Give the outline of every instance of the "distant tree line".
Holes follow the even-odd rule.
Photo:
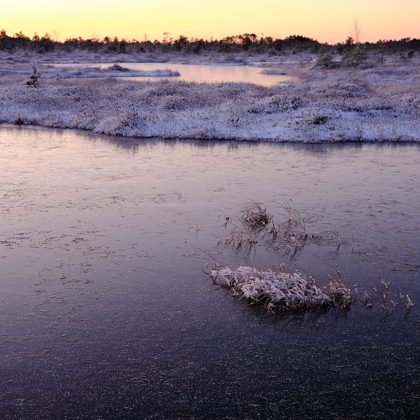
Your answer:
[[[120,39],[116,37],[105,37],[101,39],[84,39],[80,37],[67,39],[63,41],[53,40],[48,33],[39,37],[36,33],[32,38],[20,32],[10,36],[3,29],[0,33],[0,50],[11,51],[18,49],[25,49],[39,52],[83,50],[95,52],[116,53],[127,53],[180,52],[190,54],[197,54],[209,52],[235,53],[245,51],[252,53],[262,53],[275,54],[305,52],[312,52],[329,53],[334,52],[343,53],[354,46],[355,42],[350,36],[345,42],[332,45],[319,42],[313,39],[299,35],[295,35],[280,39],[269,37],[258,36],[252,33],[226,37],[222,39],[213,39],[207,40],[187,37],[182,35],[175,39],[169,38],[167,32],[163,41],[144,41]],[[382,40],[375,43],[366,43],[360,44],[366,51],[373,50],[379,50],[385,53],[405,52],[415,52],[420,51],[420,39],[405,38],[400,40]]]

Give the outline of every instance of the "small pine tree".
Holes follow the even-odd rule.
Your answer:
[[[39,87],[39,74],[37,73],[37,69],[34,65],[33,67],[33,72],[30,76],[28,81],[26,82],[27,86],[36,88]]]

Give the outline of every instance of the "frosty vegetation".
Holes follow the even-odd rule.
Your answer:
[[[263,304],[269,313],[282,312],[295,312],[307,310],[340,308],[338,309],[348,309],[352,300],[352,293],[342,282],[340,277],[330,277],[327,288],[322,288],[317,285],[315,279],[299,271],[273,271],[269,269],[258,270],[254,267],[240,267],[235,270],[228,267],[223,267],[214,260],[210,275],[216,285],[230,289],[235,294],[245,299],[252,304]],[[307,232],[305,218],[296,210],[286,204],[287,220],[283,223],[277,223],[273,217],[261,203],[249,203],[241,212],[239,219],[242,228],[238,227],[234,228],[226,239],[218,243],[232,246],[237,251],[244,249],[249,252],[261,242],[264,247],[271,249],[282,249],[284,254],[291,254],[296,255],[314,235]],[[263,240],[267,237],[272,237],[267,241]],[[324,235],[319,233],[320,238]]]
[[[269,213],[263,204],[251,203],[245,206],[238,217],[239,226],[234,226],[226,238],[219,241],[217,245],[227,245],[244,256],[248,265],[234,269],[221,264],[212,256],[209,260],[210,270],[206,271],[217,286],[229,289],[233,294],[252,304],[265,306],[268,313],[289,313],[318,310],[348,310],[350,306],[359,302],[367,309],[375,308],[387,314],[403,310],[406,314],[416,305],[407,293],[393,289],[388,281],[380,277],[379,284],[372,285],[360,291],[355,283],[350,290],[339,271],[329,274],[324,281],[319,281],[299,270],[289,271],[283,263],[280,269],[275,270],[268,268],[259,269],[251,264],[250,252],[263,249],[277,252],[294,260],[306,245],[314,244],[318,246],[337,247],[336,252],[340,251],[340,244],[347,244],[336,231],[327,231],[314,233],[307,224],[305,215],[287,203],[284,207],[287,219],[279,223],[276,217]],[[224,226],[226,229],[235,220],[227,217]],[[252,252],[255,259],[256,252]]]
[[[56,68],[52,67],[46,72],[45,76],[48,78],[57,78],[61,79],[76,78],[95,78],[114,77],[112,78],[121,77],[130,78],[132,77],[137,78],[141,77],[143,78],[176,77],[180,76],[181,73],[165,69],[163,70],[155,70],[147,71],[131,70],[117,64],[115,64],[104,68],[100,67],[82,67],[67,68],[69,67]]]
[[[351,302],[351,291],[340,282],[336,281],[330,282],[328,290],[322,290],[316,283],[314,279],[298,271],[292,272],[275,272],[269,269],[261,270],[250,267],[240,267],[235,270],[225,267],[212,269],[211,276],[214,282],[219,286],[231,289],[235,294],[245,299],[250,303],[263,304],[270,313],[279,312],[295,312],[305,310],[324,309],[336,307],[342,309],[347,309]]]
[[[170,59],[175,62],[243,64],[261,67],[262,72],[270,74],[286,74],[292,77],[292,82],[271,87],[240,83],[197,84],[177,81],[174,72],[134,72],[111,64],[117,58],[122,62],[143,62],[153,60],[146,53],[107,55],[82,51],[45,53],[41,55],[25,50],[0,52],[0,122],[89,130],[99,133],[121,136],[200,139],[228,139],[254,141],[325,142],[356,141],[420,141],[420,54],[396,53],[381,55],[367,51],[360,55],[354,47],[345,53],[328,55],[311,53],[272,55],[243,52],[212,55],[188,56],[173,53],[159,55],[161,60]],[[106,68],[83,67],[78,68],[56,67],[50,64],[65,63],[110,62]],[[32,72],[32,66],[36,66],[40,82],[37,89],[29,89],[26,83]],[[174,80],[148,81],[149,77],[157,80],[161,77],[175,76]],[[137,77],[147,80],[131,81],[128,77]]]

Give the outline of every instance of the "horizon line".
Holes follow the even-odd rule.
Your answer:
[[[170,44],[181,39],[185,39],[190,42],[197,42],[201,41],[208,42],[220,42],[230,40],[233,44],[235,38],[239,40],[243,37],[255,38],[255,42],[263,40],[279,41],[283,41],[295,38],[300,38],[312,41],[322,45],[327,45],[332,46],[344,43],[349,39],[354,39],[354,35],[350,35],[342,41],[334,42],[322,42],[315,38],[306,35],[298,34],[291,34],[283,38],[269,35],[264,36],[260,36],[252,32],[226,36],[220,38],[211,36],[209,37],[196,37],[180,34],[176,37],[167,37],[172,33],[168,32],[161,32],[165,36],[161,39],[148,39],[146,32],[143,39],[120,37],[117,35],[105,35],[101,37],[94,36],[90,37],[74,36],[63,39],[47,32],[40,36],[36,30],[32,36],[26,34],[22,31],[15,32],[13,35],[9,35],[6,30],[2,28],[0,34],[5,35],[10,38],[15,38],[24,37],[33,42],[37,37],[40,39],[48,39],[53,42],[62,44],[68,41],[73,40],[90,41],[103,42],[108,39],[111,42],[144,43],[155,43]],[[386,39],[380,38],[375,41],[370,41],[358,42],[361,44],[376,44],[382,42],[391,42],[420,40],[420,38],[412,37],[404,37],[400,38],[392,38]]]

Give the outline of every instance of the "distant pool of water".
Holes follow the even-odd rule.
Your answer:
[[[207,65],[185,64],[163,63],[118,63],[122,66],[131,70],[141,71],[168,70],[180,72],[180,77],[156,77],[152,78],[144,77],[130,77],[130,80],[160,80],[165,79],[201,83],[220,83],[224,82],[247,83],[251,83],[267,87],[291,81],[292,77],[285,75],[270,75],[262,74],[263,68],[243,65]],[[56,66],[65,67],[96,67],[107,68],[113,64],[95,63],[91,64],[61,64]]]
[[[116,418],[137,417],[168,418],[233,418],[320,417],[376,416],[414,418],[418,408],[420,297],[420,147],[413,145],[312,145],[304,146],[195,141],[126,140],[73,131],[1,127],[0,132],[0,338],[0,410],[2,418],[65,417]],[[214,286],[204,271],[210,256],[233,268],[241,264],[275,268],[285,264],[321,279],[336,271],[355,290],[380,291],[380,278],[390,283],[389,291],[399,306],[395,311],[381,309],[381,300],[370,310],[356,301],[348,312],[272,317]],[[262,202],[279,221],[287,217],[283,206],[287,203],[305,214],[308,229],[318,232],[337,231],[344,244],[309,244],[295,257],[274,252],[260,242],[251,254],[238,253],[218,243],[238,221],[240,210],[250,201]],[[398,294],[407,292],[417,306],[406,314]]]

